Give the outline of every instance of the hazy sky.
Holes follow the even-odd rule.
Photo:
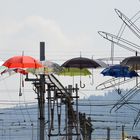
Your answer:
[[[121,20],[115,12],[114,8],[118,9],[128,17],[130,18],[134,16],[139,10],[140,4],[140,0],[0,0],[0,59],[4,60],[15,55],[21,55],[23,50],[25,55],[30,55],[39,58],[39,42],[45,41],[46,45],[46,59],[49,59],[60,62],[65,61],[65,60],[74,56],[79,56],[81,51],[82,56],[93,57],[95,58],[108,57],[110,56],[110,43],[101,37],[98,33],[98,31],[103,31],[111,33],[116,35],[118,32],[123,22]],[[4,91],[6,88],[6,95],[8,91],[12,92],[13,84],[9,84],[13,82],[13,78],[9,80],[5,80],[1,83],[1,87]],[[124,37],[127,38],[128,37],[136,43],[136,36],[126,28]],[[117,55],[121,56],[123,54],[127,55],[129,53],[126,51],[120,51],[118,46],[116,50]],[[15,88],[18,92],[18,88],[19,81],[15,81]],[[140,22],[136,22],[137,27]],[[130,34],[132,33],[132,37]]]
[[[39,41],[46,41],[46,58],[51,59],[61,59],[59,55],[64,56],[71,57],[72,54],[79,55],[81,50],[82,55],[88,55],[90,58],[92,55],[97,58],[103,57],[107,57],[106,55],[110,54],[110,43],[101,37],[97,32],[102,31],[108,32],[113,34],[117,34],[122,24],[122,22],[117,15],[114,10],[116,8],[118,9],[130,18],[137,12],[139,11],[140,4],[139,0],[109,0],[105,1],[101,0],[4,0],[0,0],[0,45],[1,59],[6,59],[14,55],[20,55],[23,50],[25,54],[38,57],[39,53]]]

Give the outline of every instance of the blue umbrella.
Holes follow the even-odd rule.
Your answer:
[[[102,74],[105,76],[111,76],[116,78],[119,77],[127,77],[132,78],[133,77],[140,76],[133,70],[130,71],[129,68],[130,67],[124,66],[118,64],[116,65],[110,66],[104,69],[101,73]]]

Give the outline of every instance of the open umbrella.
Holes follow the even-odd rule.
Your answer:
[[[138,92],[139,94],[139,87],[140,83],[137,81],[137,77],[136,79],[136,85],[123,95],[121,99],[112,107],[112,109],[116,107],[117,109],[115,110],[118,110],[120,108],[136,95]],[[130,68],[128,69],[131,69],[140,70],[140,56],[130,56],[132,57],[128,57],[123,60],[122,59],[121,65],[125,66],[129,66]]]
[[[105,76],[111,76],[116,78],[119,77],[129,77],[130,78],[138,76],[138,74],[133,70],[130,71],[129,68],[130,67],[119,65],[120,64],[116,65],[110,66],[104,69],[101,73],[102,74]]]
[[[7,60],[3,63],[3,66],[5,66],[9,68],[37,68],[42,67],[42,64],[37,61],[37,60],[30,56],[15,56],[13,57],[12,57]]]
[[[92,59],[87,58],[83,57],[75,57],[77,58],[73,58],[68,60],[61,65],[62,67],[71,68],[81,68],[79,69],[86,68],[94,68],[101,67],[101,65],[97,63],[97,62]]]
[[[131,68],[129,69],[139,70],[140,68],[140,56],[130,56],[132,57],[127,57],[123,60],[122,61],[120,64],[123,65],[128,66]]]
[[[75,57],[77,58],[73,58],[68,60],[61,65],[62,67],[69,68],[77,68],[81,69],[86,68],[97,68],[102,66],[97,62],[92,59],[91,59],[84,57]],[[81,88],[85,87],[85,83],[82,87],[81,81],[80,79],[80,86]]]
[[[37,69],[35,68],[29,68],[25,70],[28,72],[34,74],[46,74],[47,75],[52,73],[55,74],[59,74],[60,70],[61,72],[63,68],[58,64],[54,62],[46,60],[39,63],[42,63],[43,67]]]
[[[101,66],[101,68],[107,68],[108,67],[108,63],[107,65],[106,63],[99,59],[95,59],[93,60]]]
[[[3,66],[4,61],[0,61],[0,80],[2,80],[12,75],[10,74],[12,73],[8,72],[8,76],[4,76],[3,73],[7,70],[9,69],[5,66]]]
[[[60,70],[61,72],[63,68],[58,64],[55,62],[50,61],[46,60],[42,62],[42,64],[46,69],[47,71],[48,69],[48,73],[50,73],[59,74]]]
[[[3,66],[5,66],[9,68],[10,69],[16,69],[18,70],[15,71],[20,73],[20,81],[19,96],[20,96],[22,95],[21,90],[21,83],[23,87],[23,78],[21,74],[23,74],[22,72],[22,68],[24,72],[24,69],[31,68],[38,68],[42,67],[42,64],[40,63],[34,58],[30,56],[26,56],[22,55],[23,56],[14,56],[10,58],[3,63]],[[20,72],[18,69],[21,69]]]
[[[140,56],[130,56],[132,57],[127,57],[123,60],[122,61],[120,64],[122,65],[129,66],[131,70],[140,70]],[[138,84],[138,78],[136,78],[136,84]]]
[[[84,68],[83,69],[75,68],[63,68],[63,70],[59,72],[59,74],[57,75],[62,76],[69,76],[73,77],[73,86],[74,84],[74,77],[76,76],[80,76],[80,80],[81,82],[81,76],[86,76],[91,75],[91,73],[88,69]],[[81,84],[82,83],[80,83],[80,84]]]
[[[63,68],[63,70],[59,72],[58,76],[59,75],[66,76],[81,76],[79,75],[84,76],[91,75],[91,73],[88,69],[84,68],[83,69],[75,68]]]

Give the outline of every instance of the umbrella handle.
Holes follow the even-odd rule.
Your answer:
[[[80,87],[83,88],[85,87],[85,84],[82,85],[82,81],[80,79]]]
[[[21,85],[22,87],[22,76],[20,72],[20,83],[19,92],[19,96],[22,96]]]
[[[93,71],[92,69],[92,78],[90,84],[93,85],[94,83]]]
[[[92,75],[92,79],[90,83],[92,86],[94,84],[94,80]]]

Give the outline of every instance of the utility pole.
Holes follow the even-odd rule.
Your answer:
[[[40,127],[40,140],[44,140],[45,136],[45,74],[40,74],[40,83],[39,81],[40,85],[40,88],[38,96],[39,113]],[[44,61],[45,59],[45,42],[40,42],[40,61]]]
[[[122,140],[124,140],[124,127],[126,126],[122,125]]]
[[[45,91],[46,93],[45,84],[46,84],[45,81],[45,74],[40,74],[40,77],[38,78],[28,78],[28,74],[27,73],[25,80],[26,81],[32,81],[35,88],[34,90],[37,95],[38,102],[38,106],[39,114],[38,112],[39,117],[38,115],[39,127],[39,133],[37,137],[38,140],[45,140]],[[45,59],[45,44],[44,42],[40,42],[40,61],[44,61]]]
[[[110,140],[110,129],[111,128],[107,127],[107,140]]]
[[[91,120],[91,118],[90,117],[86,118],[86,114],[84,113],[79,112],[79,118],[81,131],[83,138],[83,140],[91,140],[92,131],[93,131]]]
[[[69,104],[66,105],[68,110],[67,109],[68,119],[68,134],[67,138],[68,140],[72,140],[73,137],[72,136],[73,123],[72,116],[72,112],[69,110],[70,108]],[[68,89],[69,95],[72,99],[72,86],[70,85],[68,85]]]

